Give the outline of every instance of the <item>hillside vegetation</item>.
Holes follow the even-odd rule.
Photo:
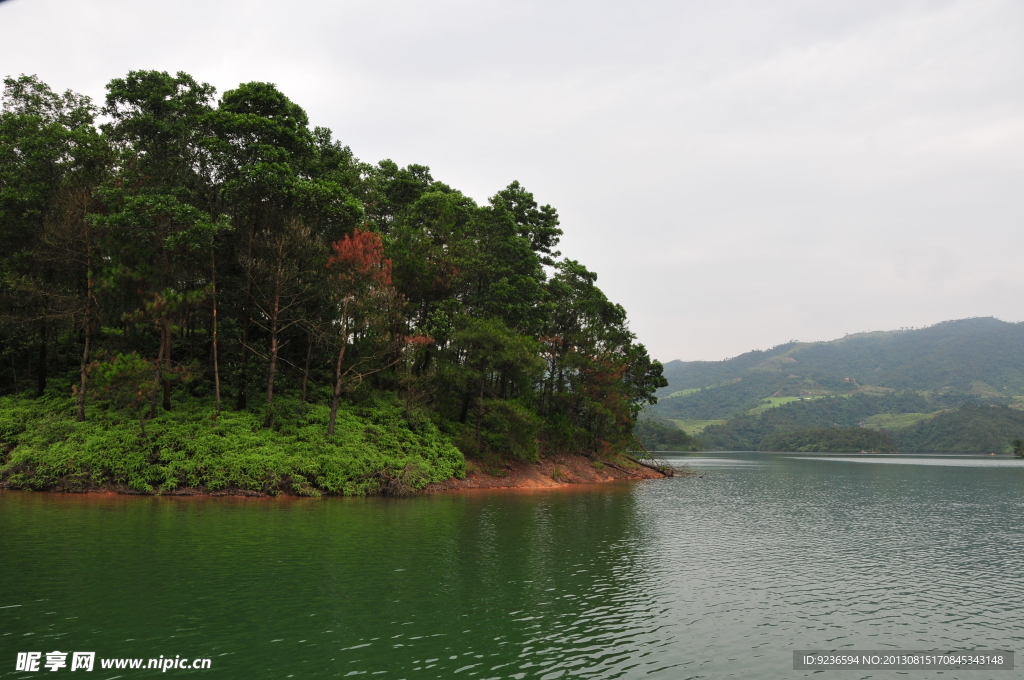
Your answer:
[[[1024,324],[1004,322],[993,318],[975,318],[941,323],[921,329],[853,334],[834,341],[811,343],[789,343],[764,351],[753,351],[721,362],[692,362],[672,361],[665,364],[664,374],[669,384],[658,392],[661,397],[687,388],[702,388],[749,376],[752,369],[827,381],[854,379],[859,384],[901,389],[930,390],[941,388],[960,393],[970,393],[976,389],[975,383],[983,383],[993,389],[1014,394],[1024,394]]]
[[[896,445],[886,433],[862,428],[827,428],[819,430],[803,430],[775,433],[761,442],[759,450],[774,451],[807,452],[859,452],[890,453],[896,451]]]
[[[272,429],[263,428],[259,414],[251,411],[224,411],[216,421],[210,421],[207,401],[185,398],[170,413],[160,409],[146,424],[146,436],[139,435],[134,418],[113,410],[92,410],[88,421],[76,421],[73,398],[52,395],[39,399],[1,398],[0,438],[13,447],[3,473],[7,487],[79,491],[102,487],[129,492],[174,492],[184,488],[213,492],[229,490],[270,494],[319,495],[323,493],[351,495],[383,493],[401,495],[466,472],[464,457],[428,418],[410,418],[397,402],[388,400],[359,404],[346,403],[337,413],[335,434],[325,435],[330,411],[324,403],[303,405],[292,399],[282,399],[281,412],[288,424]]]
[[[1024,433],[1024,364],[1024,324],[1008,323],[989,317],[946,322],[922,329],[857,334],[826,343],[790,343],[765,351],[755,351],[721,362],[668,362],[663,370],[669,384],[658,391],[663,396],[649,413],[678,423],[723,421],[692,430],[709,450],[757,450],[791,441],[779,435],[795,432],[825,431],[837,428],[865,428],[885,432],[902,452],[1009,452],[1010,442]]]
[[[463,471],[462,453],[492,462],[535,459],[549,453],[617,454],[632,446],[637,413],[665,383],[661,369],[629,329],[625,312],[596,286],[597,275],[556,250],[562,233],[558,212],[514,181],[481,204],[431,176],[428,166],[361,162],[325,128],[312,126],[304,110],[270,83],[246,82],[216,98],[214,88],[183,73],[137,71],[110,81],[102,108],[76,92],[57,93],[33,75],[6,79],[0,123],[0,480],[8,486],[78,488],[105,484],[155,492],[185,486],[361,494],[422,485]]]
[[[636,424],[635,433],[647,451],[678,452],[703,450],[703,445],[700,439],[691,436],[683,429],[678,427],[671,420],[648,416],[640,418]]]

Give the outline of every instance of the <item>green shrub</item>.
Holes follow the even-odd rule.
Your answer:
[[[146,421],[146,435],[142,434],[132,410],[90,405],[87,422],[76,422],[73,399],[49,396],[36,400],[0,397],[0,446],[7,452],[0,466],[0,479],[10,488],[80,490],[99,487],[123,487],[140,492],[161,493],[185,486],[211,490],[237,489],[276,494],[288,492],[304,495],[341,494],[408,493],[436,481],[465,475],[465,462],[460,452],[428,419],[409,420],[397,399],[378,399],[339,410],[335,436],[326,437],[328,407],[281,400],[280,411],[290,416],[275,429],[263,429],[261,413],[225,411],[214,421],[212,403],[198,399],[178,402],[172,412],[159,411],[155,418]]]
[[[474,414],[474,419],[464,427],[457,437],[457,445],[465,454],[488,459],[537,461],[539,457],[538,438],[540,433],[541,419],[519,403],[509,400],[490,399],[483,401],[483,415]]]

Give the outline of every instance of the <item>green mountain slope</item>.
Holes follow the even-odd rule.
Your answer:
[[[726,418],[768,405],[769,400],[784,398],[814,398],[839,394],[848,394],[857,390],[858,386],[851,383],[844,383],[842,379],[831,379],[821,376],[815,378],[776,371],[753,369],[746,372],[744,377],[717,386],[707,387],[681,396],[661,398],[654,410],[661,416],[672,419],[685,419],[708,420]]]
[[[788,343],[765,351],[755,350],[724,361],[695,361],[687,362],[676,360],[665,363],[663,375],[669,382],[668,386],[659,390],[658,396],[668,396],[677,391],[693,388],[700,388],[721,383],[743,377],[747,370],[758,367],[770,359],[784,355],[790,350],[800,345],[797,343]]]
[[[756,415],[743,414],[732,418],[720,425],[709,426],[699,435],[707,450],[760,450],[764,441],[774,435],[781,433],[834,428],[853,428],[865,426],[868,418],[880,413],[892,414],[919,413],[929,408],[928,400],[916,393],[909,392],[893,394],[856,394],[845,397],[827,397],[815,400],[789,403],[779,407],[765,410]]]
[[[721,362],[668,362],[664,373],[670,384],[660,391],[660,402],[650,410],[652,415],[677,421],[727,421],[709,426],[699,434],[708,450],[757,450],[767,438],[787,432],[863,427],[888,432],[902,451],[976,451],[1003,450],[1021,412],[1012,407],[1024,407],[1024,325],[985,317],[940,323],[923,329],[855,334],[835,341],[814,343],[788,343],[766,351],[755,351]],[[962,411],[963,404],[1002,407],[991,411]]]
[[[764,351],[753,351],[721,362],[692,362],[672,361],[665,364],[664,373],[670,385],[659,391],[659,396],[667,396],[679,390],[711,386],[746,377],[751,370],[769,371],[810,377],[853,378],[859,383],[901,389],[926,390],[944,388],[970,392],[976,382],[985,383],[997,390],[1024,394],[1024,324],[1004,322],[993,318],[975,318],[940,323],[924,329],[854,334],[834,341],[811,343],[789,343]]]
[[[897,429],[891,432],[899,450],[906,452],[994,453],[1007,453],[1011,451],[1010,441],[1017,438],[1024,438],[1024,411],[1003,406],[964,404],[960,408],[940,413],[934,417],[907,428]]]

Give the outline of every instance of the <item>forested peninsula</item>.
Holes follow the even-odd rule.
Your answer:
[[[589,456],[596,467],[622,467],[640,408],[656,402],[655,391],[666,385],[661,367],[629,331],[625,311],[596,287],[596,274],[556,251],[562,233],[557,212],[514,181],[481,204],[432,177],[428,166],[361,162],[324,127],[312,127],[304,110],[270,83],[250,82],[222,94],[184,73],[138,71],[110,81],[102,106],[75,92],[58,93],[34,76],[6,78],[0,120],[0,485],[10,488],[170,493],[186,488],[212,492],[323,494],[407,493],[466,473],[466,456],[474,467],[490,468],[568,454]]]

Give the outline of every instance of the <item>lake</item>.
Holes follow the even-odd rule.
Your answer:
[[[814,674],[791,669],[793,649],[1024,650],[1024,461],[1004,457],[706,453],[672,458],[697,474],[663,480],[573,487],[554,491],[490,491],[400,499],[271,499],[138,497],[0,492],[0,677],[41,677],[15,668],[17,652],[96,652],[95,678],[152,677],[156,670],[101,669],[101,658],[211,659],[209,670],[168,669],[167,674],[215,678],[559,678],[796,678]],[[912,678],[1019,678],[1017,671],[913,671]],[[845,678],[906,677],[893,671],[827,671]]]

